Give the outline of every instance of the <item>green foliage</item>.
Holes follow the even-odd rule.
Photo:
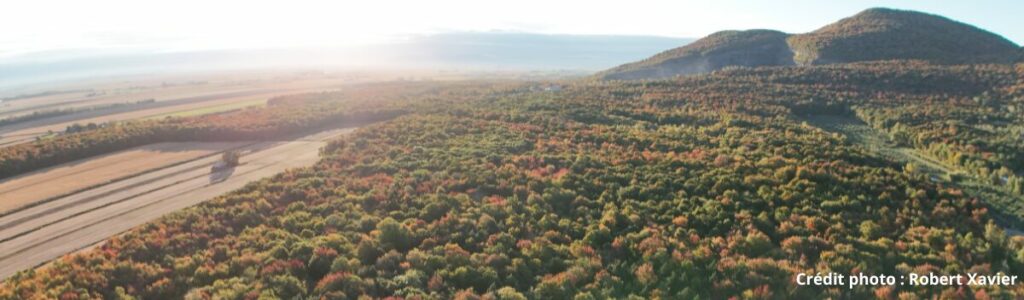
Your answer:
[[[408,250],[413,245],[412,235],[407,228],[400,224],[389,216],[376,225],[379,232],[377,239],[382,248],[386,250],[396,250],[404,252]]]

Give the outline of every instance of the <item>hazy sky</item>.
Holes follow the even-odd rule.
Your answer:
[[[281,47],[338,46],[394,40],[403,36],[450,31],[483,31],[498,30],[549,33],[657,35],[680,37],[700,37],[722,29],[770,28],[790,32],[806,32],[870,7],[886,7],[912,9],[939,14],[993,31],[1019,44],[1024,43],[1024,22],[1019,14],[1024,11],[1024,1],[810,1],[683,1],[677,0],[589,1],[525,0],[507,1],[455,0],[405,1],[383,0],[351,1],[347,0],[277,1],[243,0],[177,0],[173,1],[121,0],[13,0],[0,2],[0,58],[15,59],[26,54],[68,51],[179,51],[213,49],[239,49]]]

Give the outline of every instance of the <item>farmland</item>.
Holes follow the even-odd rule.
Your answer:
[[[27,142],[51,132],[62,132],[69,126],[76,124],[93,124],[151,118],[151,117],[175,115],[180,112],[187,112],[228,105],[238,105],[239,102],[247,104],[251,103],[254,97],[263,101],[270,98],[285,94],[279,91],[252,91],[240,93],[220,94],[194,98],[180,99],[183,104],[147,109],[128,110],[123,112],[113,112],[109,114],[88,118],[75,114],[47,120],[42,120],[32,123],[44,123],[39,125],[18,130],[0,129],[5,132],[0,140],[0,146],[9,146]],[[61,123],[62,119],[72,119]]]
[[[352,128],[325,131],[287,141],[270,141],[241,145],[237,143],[209,144],[168,144],[142,148],[181,149],[193,149],[181,152],[194,156],[240,145],[243,154],[240,165],[229,170],[211,173],[210,165],[220,158],[216,156],[201,157],[168,167],[143,172],[52,199],[43,203],[0,216],[0,278],[9,276],[19,270],[36,266],[70,252],[87,247],[118,233],[175,211],[201,202],[288,169],[310,165],[318,160],[318,152],[328,139],[350,132]],[[143,155],[147,151],[139,149],[124,152],[108,157],[93,159],[75,166],[101,164],[114,159],[128,159],[132,156]],[[180,160],[182,155],[170,155],[162,161],[169,162],[172,157]],[[135,168],[140,167],[129,162]]]
[[[331,116],[345,116],[344,112],[334,109],[314,123],[297,127],[260,129],[274,133],[255,136],[248,131],[240,130],[241,136],[227,135],[222,142],[217,134],[198,141],[188,134],[160,143],[159,134],[134,146],[113,151],[97,150],[98,155],[86,154],[64,163],[23,173],[0,181],[0,277],[6,277],[17,271],[39,265],[65,254],[87,247],[130,228],[289,169],[311,165],[318,160],[318,152],[327,140],[349,132],[365,116],[373,118],[374,113],[353,114],[354,118],[326,119]],[[254,126],[265,126],[269,122],[310,110],[304,105],[296,112],[288,106],[267,108],[267,100],[289,95],[332,90],[349,87],[367,79],[349,76],[280,79],[272,76],[261,80],[234,80],[227,83],[154,86],[139,83],[130,87],[101,85],[101,90],[116,91],[113,96],[89,90],[34,94],[18,97],[9,97],[0,110],[0,115],[8,117],[55,110],[60,113],[44,114],[0,126],[0,151],[17,148],[36,149],[41,145],[68,138],[82,141],[80,136],[117,128],[146,128],[179,124],[202,127],[221,122],[226,126],[238,128],[245,123],[230,120],[245,120]],[[240,166],[212,173],[209,167],[220,159],[220,153],[230,150],[242,153]],[[63,132],[66,128],[90,123],[100,125],[85,132]],[[160,95],[160,100],[118,104],[121,100]],[[10,163],[12,159],[0,157],[0,162]],[[119,133],[112,133],[115,139],[125,138]]]
[[[212,106],[208,106],[199,108],[157,115],[148,117],[148,119],[154,119],[170,117],[178,117],[193,116],[224,112],[248,108],[261,107],[266,105],[267,100],[262,97],[257,97],[252,99]]]
[[[218,111],[218,108],[251,106],[254,102],[265,101],[270,98],[287,94],[289,90],[281,89],[256,89],[250,90],[215,93],[142,104],[120,106],[109,109],[102,109],[53,117],[0,127],[0,146],[8,146],[28,142],[38,137],[55,132],[62,132],[69,126],[76,124],[101,124],[109,122],[125,121],[157,117],[174,116],[186,112],[193,112],[185,115],[193,115]],[[315,91],[313,90],[294,90],[291,92]]]
[[[242,143],[162,143],[147,145],[94,158],[63,164],[0,182],[0,194],[5,195],[0,203],[0,214],[8,213],[12,210],[55,197],[63,195],[153,169],[165,167],[182,162],[213,154],[224,150],[242,145]]]

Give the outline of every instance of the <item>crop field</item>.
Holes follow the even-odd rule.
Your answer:
[[[31,141],[38,137],[65,130],[69,126],[75,124],[101,123],[171,116],[179,113],[192,114],[201,114],[205,111],[212,112],[223,111],[256,105],[273,97],[301,91],[271,90],[257,90],[208,95],[192,98],[183,98],[183,104],[145,109],[134,109],[127,107],[105,114],[101,112],[91,112],[79,114],[74,114],[8,126],[0,127],[0,147],[14,145]]]
[[[185,143],[178,145],[163,144],[169,149],[202,149],[185,151],[198,158],[190,160],[180,158],[175,165],[169,155],[164,161],[165,167],[101,184],[52,199],[40,204],[0,216],[0,278],[5,278],[20,270],[37,266],[67,253],[86,248],[109,237],[172,212],[197,204],[285,170],[311,165],[319,159],[319,150],[330,139],[351,132],[355,128],[342,128],[317,133],[287,141],[251,143],[241,146],[241,165],[227,170],[211,172],[209,167],[221,157],[201,155],[238,145]],[[134,150],[127,153],[121,152],[121,160],[147,151]],[[90,165],[111,161],[111,156],[89,160]]]
[[[67,115],[0,127],[0,147],[14,145],[32,141],[36,138],[63,131],[69,126],[75,124],[101,123],[131,120],[145,118],[149,116],[175,112],[181,110],[187,110],[206,105],[217,105],[238,100],[233,98],[223,98],[215,95],[208,98],[199,99],[201,103],[193,103],[148,109],[138,109],[138,107],[125,107],[111,111],[101,111]]]
[[[114,80],[110,79],[79,82],[72,85],[60,85],[52,87],[44,92],[24,93],[8,91],[0,91],[0,120],[28,115],[37,112],[43,113],[58,110],[74,110],[75,112],[25,121],[0,126],[0,148],[30,142],[39,138],[45,138],[64,131],[69,126],[75,124],[101,123],[169,117],[181,117],[223,112],[265,105],[268,99],[282,95],[340,90],[353,84],[376,82],[413,77],[434,80],[452,80],[462,78],[460,73],[403,73],[379,72],[326,74],[293,72],[240,72],[240,73],[175,76],[169,75],[150,78],[133,78],[129,80]]]
[[[156,119],[170,117],[183,117],[219,113],[241,109],[266,106],[267,101],[266,97],[258,97],[252,99],[229,103],[198,108],[190,110],[180,111],[147,117],[147,119]]]
[[[0,182],[0,194],[5,195],[0,202],[0,214],[6,214],[13,210],[90,187],[135,174],[154,169],[165,167],[242,145],[242,143],[210,143],[189,142],[185,143],[164,143],[148,145],[95,158],[64,164],[10,179]]]

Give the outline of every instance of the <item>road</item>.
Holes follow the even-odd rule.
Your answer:
[[[251,143],[242,147],[241,164],[233,169],[211,173],[210,166],[220,158],[216,155],[205,157],[170,167],[143,173],[133,177],[99,186],[0,216],[0,279],[6,278],[21,270],[35,267],[68,253],[88,247],[120,233],[169,213],[194,205],[239,188],[250,182],[276,174],[286,169],[311,165],[319,159],[319,149],[331,138],[350,132],[355,128],[346,128],[326,131],[289,141]]]

